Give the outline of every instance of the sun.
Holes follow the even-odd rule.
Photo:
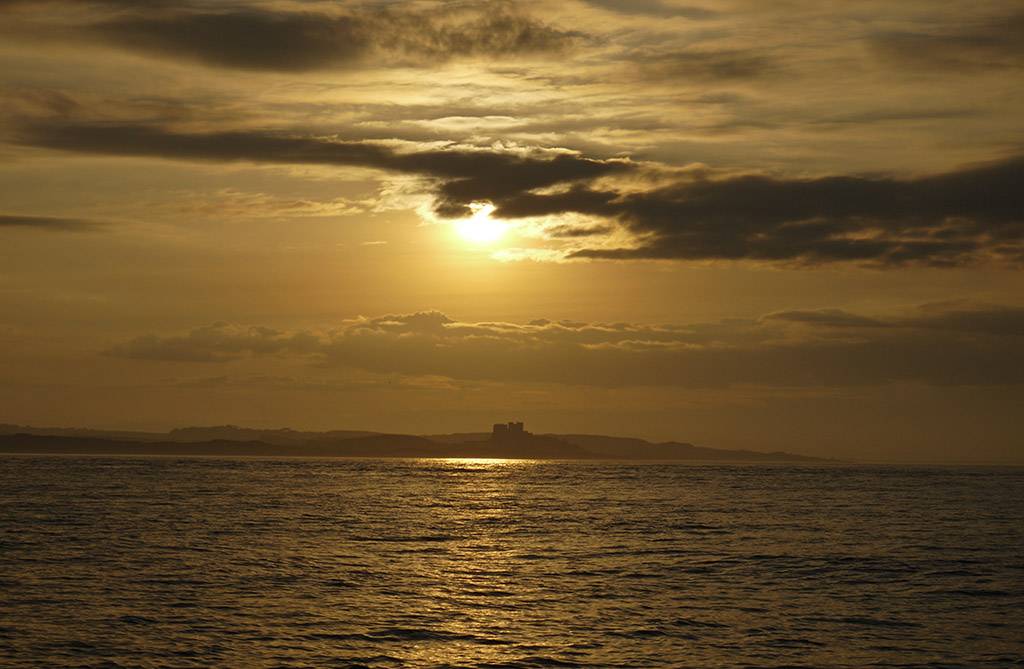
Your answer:
[[[473,211],[472,216],[466,219],[459,220],[454,223],[456,231],[465,241],[476,244],[488,244],[495,243],[503,237],[506,231],[506,226],[503,222],[490,218],[490,214],[496,209],[492,204],[473,203],[469,206]]]

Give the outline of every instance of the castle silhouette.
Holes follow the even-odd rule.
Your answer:
[[[506,423],[494,423],[491,438],[493,440],[501,440],[516,439],[531,436],[530,432],[525,431],[523,422],[510,422]]]

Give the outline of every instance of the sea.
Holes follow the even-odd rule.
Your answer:
[[[374,668],[693,667],[1024,667],[1024,468],[752,465],[471,460],[275,459],[146,457],[2,456],[0,460],[0,667],[21,667],[370,667]]]

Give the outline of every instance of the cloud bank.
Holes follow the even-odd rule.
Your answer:
[[[1019,265],[1024,259],[1024,158],[1018,158],[931,176],[906,179],[883,177],[841,176],[806,179],[754,175],[698,178],[643,192],[623,195],[615,192],[575,189],[549,196],[532,195],[500,205],[497,216],[572,211],[620,220],[640,241],[635,247],[607,249],[585,248],[574,253],[575,257],[627,259],[741,260],[788,261],[806,264],[853,261],[892,267],[913,263],[937,266],[957,266],[995,258]]]
[[[437,311],[352,320],[333,330],[293,332],[220,323],[181,335],[147,335],[110,348],[108,355],[144,360],[219,362],[262,356],[296,357],[324,365],[356,368],[373,372],[507,382],[541,382],[612,387],[627,386],[663,386],[700,389],[747,385],[774,387],[856,386],[906,382],[934,385],[1018,385],[1024,383],[1024,308],[965,304],[926,305],[897,317],[869,317],[836,310],[775,312],[758,319],[740,319],[676,326],[654,326],[538,320],[526,324],[458,322]]]
[[[433,181],[434,211],[449,219],[469,216],[471,203],[492,202],[497,218],[514,219],[576,215],[587,217],[583,224],[562,221],[558,237],[585,240],[566,252],[568,258],[627,260],[745,261],[813,265],[842,262],[891,267],[915,264],[946,268],[995,261],[1019,266],[1024,260],[1024,158],[1020,157],[923,177],[837,176],[802,178],[713,172],[705,169],[673,171],[665,166],[644,166],[621,159],[595,159],[573,152],[462,147],[401,150],[387,143],[253,131],[189,133],[152,125],[83,123],[51,121],[26,124],[20,141],[31,146],[97,154],[207,161],[241,161],[366,167],[420,176]],[[608,246],[609,230],[626,232],[633,242],[628,246]]]

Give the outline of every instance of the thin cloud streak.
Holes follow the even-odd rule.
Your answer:
[[[54,231],[85,231],[97,229],[104,224],[86,219],[61,217],[37,216],[31,216],[16,214],[0,214],[0,229],[7,228],[24,228]]]

